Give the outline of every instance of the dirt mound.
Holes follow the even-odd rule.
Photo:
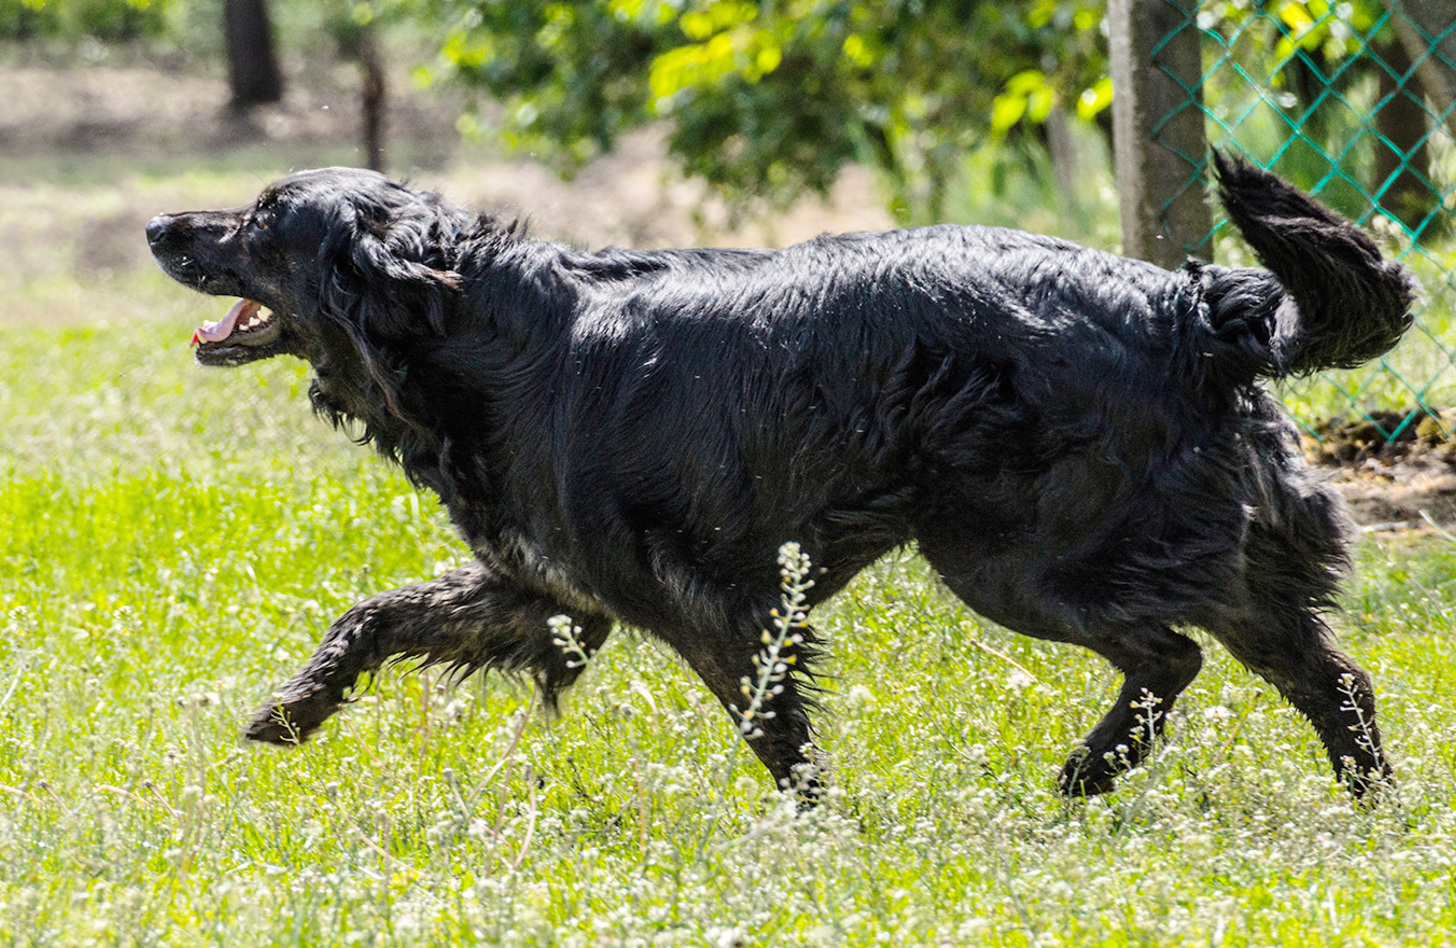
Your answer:
[[[1376,411],[1357,419],[1324,423],[1305,441],[1306,452],[1316,464],[1331,469],[1333,482],[1339,487],[1358,522],[1370,530],[1399,530],[1456,523],[1456,439],[1452,439],[1456,421],[1456,410],[1434,411],[1419,409],[1409,412]]]

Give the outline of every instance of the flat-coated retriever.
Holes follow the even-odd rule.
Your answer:
[[[550,702],[580,671],[554,642],[547,618],[569,613],[590,653],[620,621],[670,643],[728,709],[735,708],[779,596],[779,545],[798,540],[816,568],[809,605],[827,598],[888,550],[912,541],[951,590],[978,613],[1024,635],[1088,646],[1125,675],[1116,703],[1063,768],[1059,787],[1068,794],[1101,793],[1142,756],[1172,702],[1201,669],[1201,648],[1174,627],[1202,626],[1313,723],[1339,776],[1358,794],[1386,776],[1369,676],[1333,646],[1322,616],[1347,565],[1349,523],[1338,496],[1308,473],[1286,420],[1258,380],[1362,363],[1387,351],[1410,325],[1413,279],[1355,227],[1264,170],[1215,156],[1223,206],[1268,269],[1189,264],[1176,272],[1030,233],[958,225],[819,238],[784,250],[585,251],[528,238],[517,228],[365,171],[337,168],[290,175],[243,209],[157,216],[146,229],[153,252],[167,274],[202,293],[243,298],[194,337],[201,364],[230,366],[287,353],[313,364],[312,406],[337,426],[355,422],[379,451],[440,496],[476,561],[444,577],[368,598],[334,622],[315,654],[250,723],[248,737],[282,744],[302,740],[338,708],[360,675],[395,657],[532,674]],[[813,750],[803,679],[816,645],[809,635],[751,747],[782,787]]]

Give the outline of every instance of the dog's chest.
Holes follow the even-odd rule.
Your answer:
[[[475,555],[495,572],[509,577],[522,586],[558,602],[564,609],[577,611],[583,614],[598,614],[606,610],[599,598],[577,581],[569,564],[554,556],[537,541],[511,526],[499,527],[487,536],[484,532],[465,536]]]

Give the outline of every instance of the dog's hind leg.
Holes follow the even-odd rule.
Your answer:
[[[376,670],[390,659],[415,657],[468,672],[483,667],[534,675],[548,704],[580,674],[581,667],[556,644],[546,620],[567,610],[553,601],[523,590],[476,562],[433,581],[384,592],[359,603],[334,622],[311,658],[250,721],[245,734],[251,739],[280,744],[300,743],[338,708],[361,675]],[[611,620],[605,616],[572,614],[573,622],[581,628],[580,645],[589,655],[600,647],[611,630]]]
[[[1347,566],[1347,539],[1350,529],[1337,499],[1328,488],[1299,490],[1288,487],[1259,505],[1272,514],[1251,524],[1245,540],[1246,565],[1243,585],[1234,606],[1199,621],[1244,665],[1271,683],[1310,722],[1323,743],[1336,774],[1358,798],[1390,780],[1391,770],[1383,754],[1370,676],[1337,648],[1319,611],[1331,603],[1340,574]],[[1265,450],[1263,457],[1278,457],[1273,450]]]
[[[1337,776],[1358,798],[1391,778],[1391,771],[1383,753],[1380,734],[1376,723],[1374,691],[1368,673],[1331,644],[1328,630],[1315,612],[1286,601],[1269,603],[1236,621],[1218,625],[1210,624],[1209,629],[1241,663],[1274,685],[1288,702],[1307,718],[1322,741]]]
[[[1160,733],[1174,701],[1201,670],[1202,654],[1198,644],[1161,623],[1088,619],[1082,611],[1046,595],[1045,581],[1037,581],[1029,570],[980,570],[966,562],[955,547],[928,542],[923,531],[920,550],[940,574],[947,586],[972,609],[1016,632],[1040,639],[1076,644],[1097,651],[1125,676],[1117,701],[1068,760],[1059,777],[1059,790],[1068,795],[1094,795],[1112,790],[1116,777],[1142,760]]]
[[[1197,675],[1203,662],[1200,648],[1194,641],[1163,626],[1146,626],[1112,630],[1107,634],[1074,640],[1107,658],[1124,676],[1124,683],[1115,703],[1067,762],[1058,780],[1059,789],[1068,796],[1088,796],[1112,790],[1116,776],[1139,763],[1162,733],[1166,717],[1177,697]]]

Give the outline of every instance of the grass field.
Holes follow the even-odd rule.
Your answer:
[[[131,317],[64,328],[0,326],[0,858],[0,943],[48,945],[1056,945],[1338,945],[1451,943],[1456,926],[1456,657],[1451,635],[1456,544],[1440,536],[1364,540],[1339,630],[1378,681],[1385,735],[1401,784],[1398,801],[1358,811],[1334,783],[1313,733],[1269,689],[1211,646],[1208,666],[1177,709],[1164,749],[1109,797],[1067,804],[1051,790],[1061,759],[1111,701],[1118,680],[1093,656],[1013,636],[967,615],[908,553],[879,565],[815,618],[833,649],[821,738],[834,757],[832,801],[797,819],[777,795],[707,691],[665,650],[623,629],[551,720],[523,686],[491,677],[446,689],[435,674],[388,670],[308,746],[291,752],[242,744],[239,724],[310,650],[329,621],[362,596],[441,572],[465,556],[432,499],[309,415],[303,367],[284,361],[222,373],[193,365],[186,339],[208,305],[149,274],[129,274],[86,290]]]
[[[283,168],[348,159],[272,148],[146,165],[126,155],[8,157],[0,165],[0,918],[1,945],[1057,945],[1456,945],[1456,649],[1452,643],[1456,541],[1440,535],[1366,538],[1337,629],[1377,681],[1387,745],[1401,783],[1398,798],[1362,812],[1334,784],[1313,733],[1271,690],[1211,646],[1205,670],[1174,714],[1168,743],[1113,796],[1068,804],[1051,790],[1062,759],[1111,702],[1119,680],[1094,656],[1013,636],[967,615],[908,552],[880,564],[814,618],[832,650],[820,734],[834,761],[830,803],[800,818],[779,798],[717,704],[672,655],[626,629],[614,636],[553,720],[522,685],[490,677],[447,689],[436,674],[387,670],[305,748],[285,752],[240,741],[241,723],[304,658],[332,619],[365,595],[443,572],[466,556],[431,497],[309,415],[303,366],[283,361],[224,372],[199,369],[186,348],[192,326],[222,310],[169,284],[146,260],[139,225],[151,211],[239,202]],[[448,174],[468,201],[486,175],[458,168]],[[1302,388],[1302,407],[1315,414],[1344,397]],[[1106,217],[1092,213],[1077,235],[1106,244]],[[1044,220],[1004,209],[1007,220],[1047,229]]]

